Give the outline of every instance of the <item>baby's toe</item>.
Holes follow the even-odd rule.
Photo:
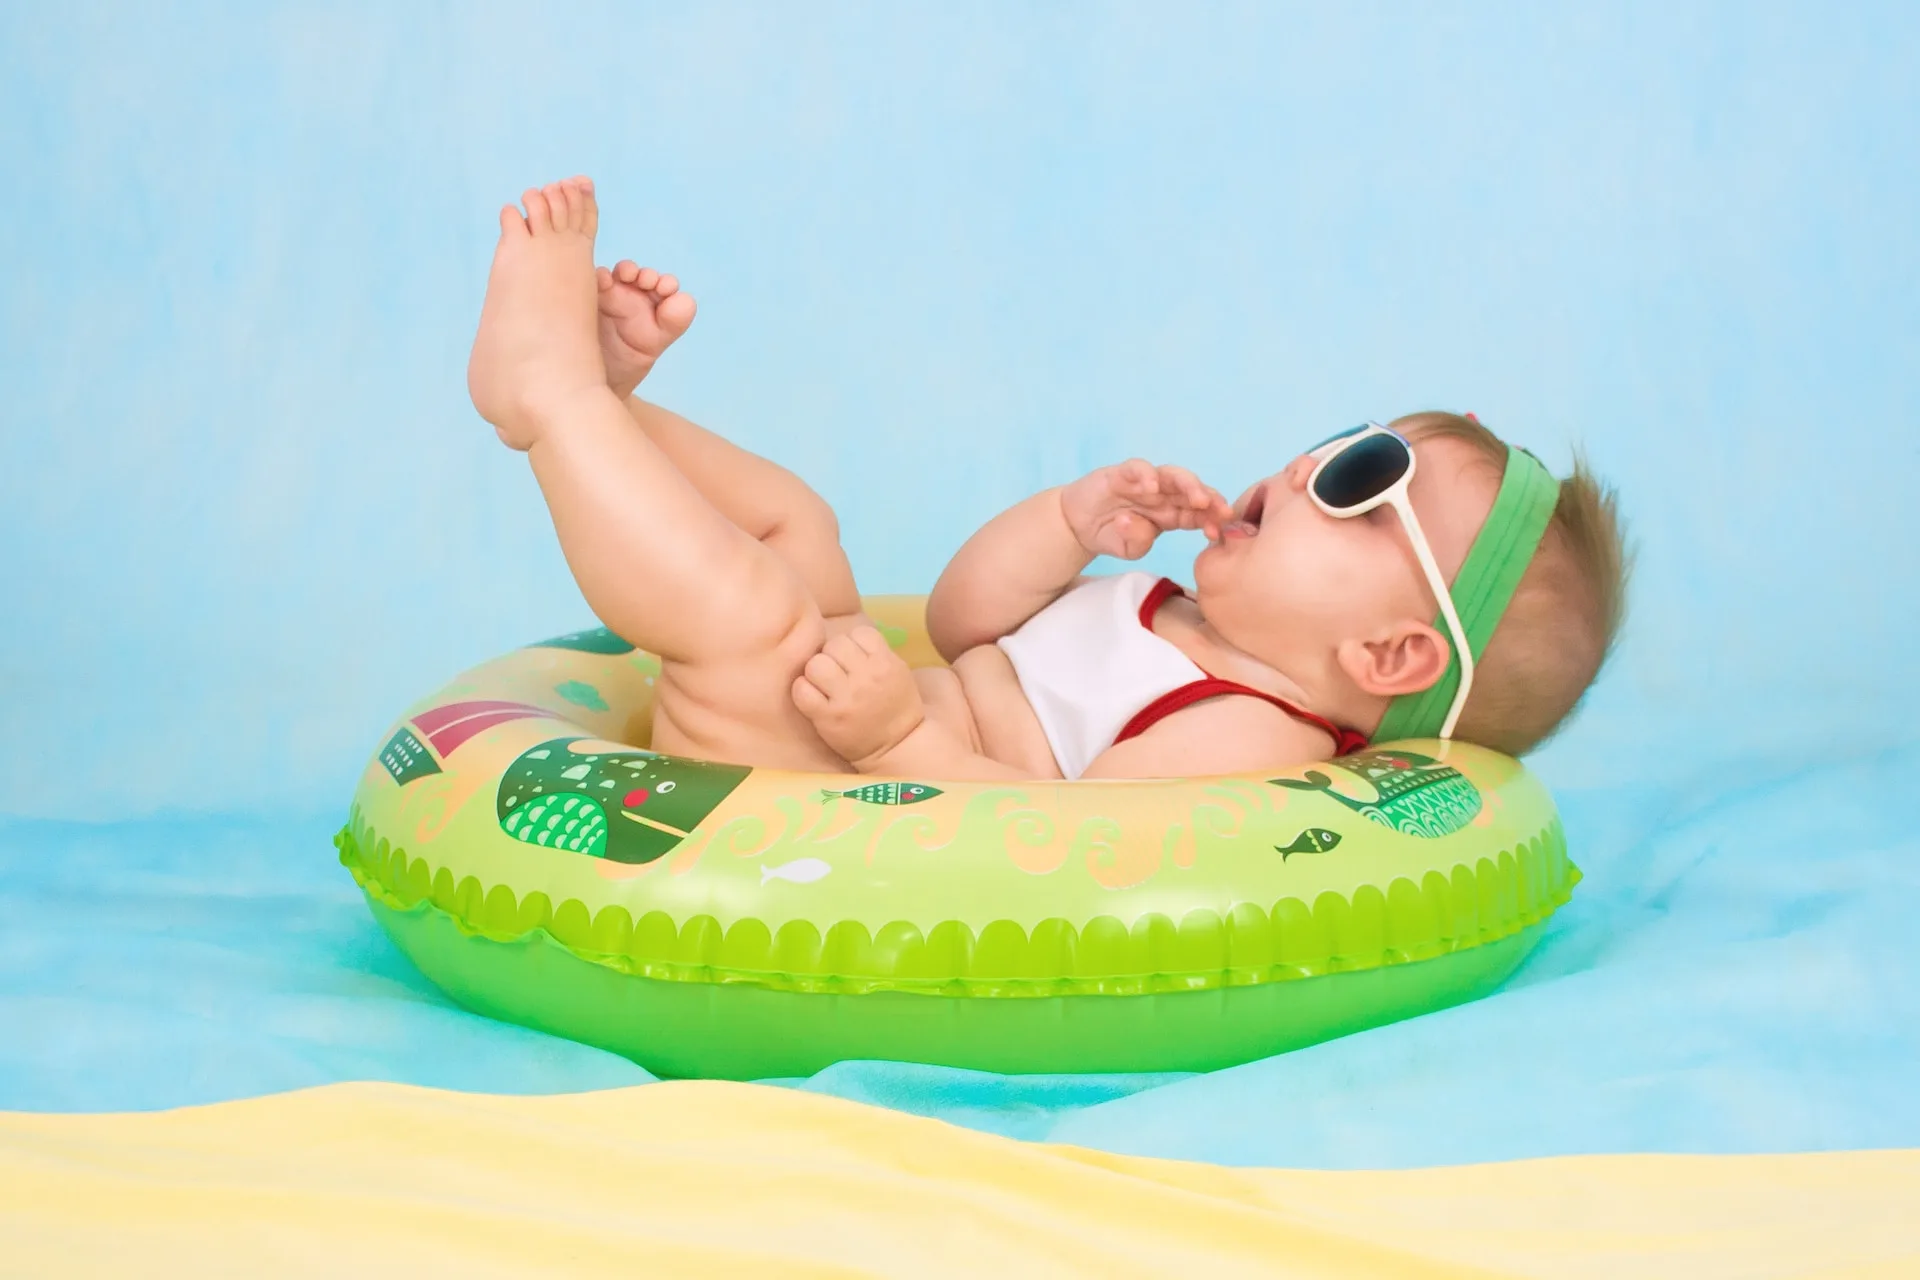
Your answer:
[[[696,305],[691,295],[677,293],[658,304],[655,314],[658,324],[669,333],[676,336],[686,331],[694,319]]]
[[[526,222],[530,229],[536,233],[551,231],[553,227],[552,213],[545,195],[540,189],[531,188],[523,192],[522,203],[526,210]]]
[[[576,204],[579,217],[579,229],[590,237],[597,236],[597,199],[591,181],[583,175],[574,179],[574,188]]]
[[[562,182],[548,184],[543,190],[552,213],[552,221],[556,230],[571,230],[577,223],[577,214],[573,206],[573,193],[569,184]]]

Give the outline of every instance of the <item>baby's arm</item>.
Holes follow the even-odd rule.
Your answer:
[[[1055,487],[1030,497],[992,519],[964,544],[942,573],[929,596],[926,615],[929,638],[948,662],[970,649],[1007,635],[1071,587],[1093,557],[1071,530],[1062,507],[1062,487]]]
[[[963,545],[937,581],[927,605],[927,631],[937,650],[950,661],[974,646],[990,644],[1013,631],[1070,588],[1098,554],[1133,560],[1145,555],[1161,532],[1176,528],[1205,528],[1212,537],[1231,512],[1226,500],[1183,468],[1133,461],[1095,471],[1068,485],[1043,491],[994,518]]]

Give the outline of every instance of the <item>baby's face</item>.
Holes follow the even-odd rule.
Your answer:
[[[1327,515],[1313,503],[1305,490],[1316,461],[1302,454],[1278,474],[1248,489],[1235,504],[1235,516],[1255,527],[1232,529],[1202,552],[1195,564],[1196,589],[1207,619],[1231,643],[1285,670],[1291,662],[1321,663],[1345,640],[1384,641],[1406,622],[1431,626],[1440,612],[1403,524],[1391,507],[1384,505],[1363,516],[1343,519]],[[1446,437],[1415,442],[1416,470],[1410,485],[1411,503],[1447,581],[1455,578],[1496,495],[1501,477],[1470,444]]]

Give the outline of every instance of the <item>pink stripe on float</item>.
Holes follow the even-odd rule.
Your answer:
[[[413,722],[423,733],[434,734],[453,723],[483,713],[512,710],[533,714],[543,714],[539,709],[519,702],[497,700],[472,700],[447,704],[421,713],[413,718]]]
[[[536,708],[527,707],[487,713],[459,721],[429,738],[429,743],[443,759],[473,737],[487,729],[503,723],[546,715],[548,713]]]

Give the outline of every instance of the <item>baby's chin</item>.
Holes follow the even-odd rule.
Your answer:
[[[1242,558],[1239,541],[1213,541],[1201,550],[1194,560],[1191,575],[1198,595],[1217,597],[1233,591],[1238,577],[1238,563]]]

